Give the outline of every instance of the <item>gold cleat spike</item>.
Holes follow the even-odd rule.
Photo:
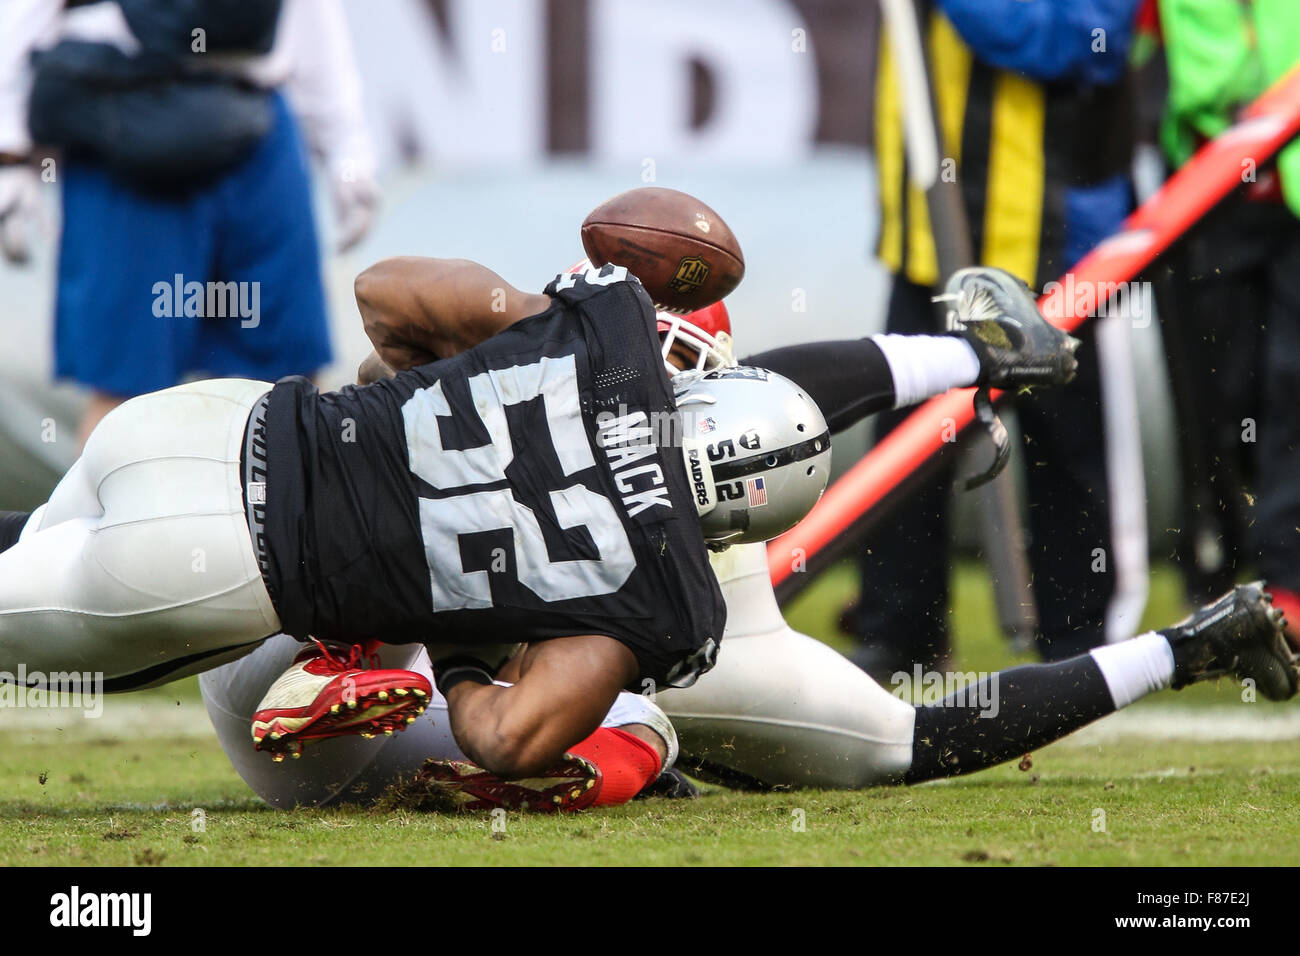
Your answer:
[[[384,730],[385,736],[390,736],[390,737],[394,735],[394,729],[388,728]]]
[[[302,754],[302,750],[294,750],[291,755],[293,759],[300,759]]]
[[[397,696],[402,697],[408,696],[409,692],[406,688],[395,688],[394,692]]]
[[[413,716],[406,718],[406,722],[408,725],[416,723],[417,718]]]
[[[276,741],[281,740],[282,734],[278,732],[272,732],[268,735],[272,741]]]
[[[357,703],[355,699],[347,700],[347,705],[350,710],[355,710],[357,706]]]
[[[361,732],[361,736],[366,739],[373,739],[376,735],[372,733],[366,732]]]
[[[331,706],[330,711],[331,714],[336,714],[340,712],[340,705],[336,704]]]
[[[423,699],[427,697],[427,693],[422,690],[417,688],[412,690],[412,693],[417,697]]]
[[[377,694],[378,699],[383,700],[387,700],[389,696],[387,691],[381,689]]]

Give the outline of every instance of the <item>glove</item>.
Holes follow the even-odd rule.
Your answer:
[[[340,253],[348,251],[360,242],[371,228],[379,204],[380,192],[372,173],[347,160],[331,164],[331,187],[339,236],[336,249]]]
[[[8,261],[17,264],[25,263],[30,259],[33,239],[37,233],[43,233],[45,224],[40,198],[40,181],[34,168],[26,163],[0,165],[0,250]]]
[[[1033,385],[1063,385],[1073,378],[1077,369],[1075,354],[1079,341],[1047,322],[1037,307],[1035,298],[1025,283],[1005,271],[990,266],[961,269],[951,276],[942,295],[936,297],[935,301],[950,302],[949,326],[972,347],[980,362],[981,373],[976,385],[1002,388]]]

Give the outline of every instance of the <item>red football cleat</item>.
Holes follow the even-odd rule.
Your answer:
[[[597,766],[584,758],[566,753],[557,763],[539,775],[515,780],[506,780],[472,763],[448,760],[427,760],[419,774],[419,780],[437,782],[455,804],[457,810],[474,811],[500,808],[548,812],[581,810],[590,806],[599,796],[603,777]]]
[[[433,689],[428,679],[419,673],[397,669],[365,669],[362,665],[362,646],[353,644],[347,658],[337,656],[319,641],[299,654],[292,665],[271,685],[250,722],[255,749],[270,752],[277,763],[289,755],[300,756],[304,741],[356,734],[369,737],[382,733],[388,736],[414,722],[425,709]]]

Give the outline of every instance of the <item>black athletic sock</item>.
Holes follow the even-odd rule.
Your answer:
[[[18,512],[0,511],[0,553],[6,551],[18,541],[19,536],[31,515],[31,512]]]
[[[912,762],[904,781],[910,783],[962,774],[985,768],[1028,753],[1116,710],[1101,670],[1089,654],[1055,663],[1027,665],[989,675],[974,688],[962,688],[940,704],[917,707]]]
[[[862,339],[810,343],[778,348],[743,358],[743,364],[769,369],[790,379],[808,392],[824,415],[833,434],[848,427],[867,416],[894,407],[895,395],[892,374],[885,356],[873,341]]]

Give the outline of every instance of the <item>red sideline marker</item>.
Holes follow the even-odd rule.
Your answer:
[[[1093,291],[1104,284],[1130,281],[1241,183],[1249,160],[1258,168],[1300,132],[1300,67],[1296,67],[1247,108],[1238,123],[1208,143],[1153,196],[1128,217],[1120,231],[1097,246],[1071,270],[1072,281],[1062,281],[1039,300],[1040,310],[1057,326],[1072,332],[1098,304]],[[773,585],[778,587],[851,526],[943,446],[943,433],[965,428],[974,417],[970,388],[936,397],[923,404],[832,486],[804,520],[768,545],[769,569]]]

